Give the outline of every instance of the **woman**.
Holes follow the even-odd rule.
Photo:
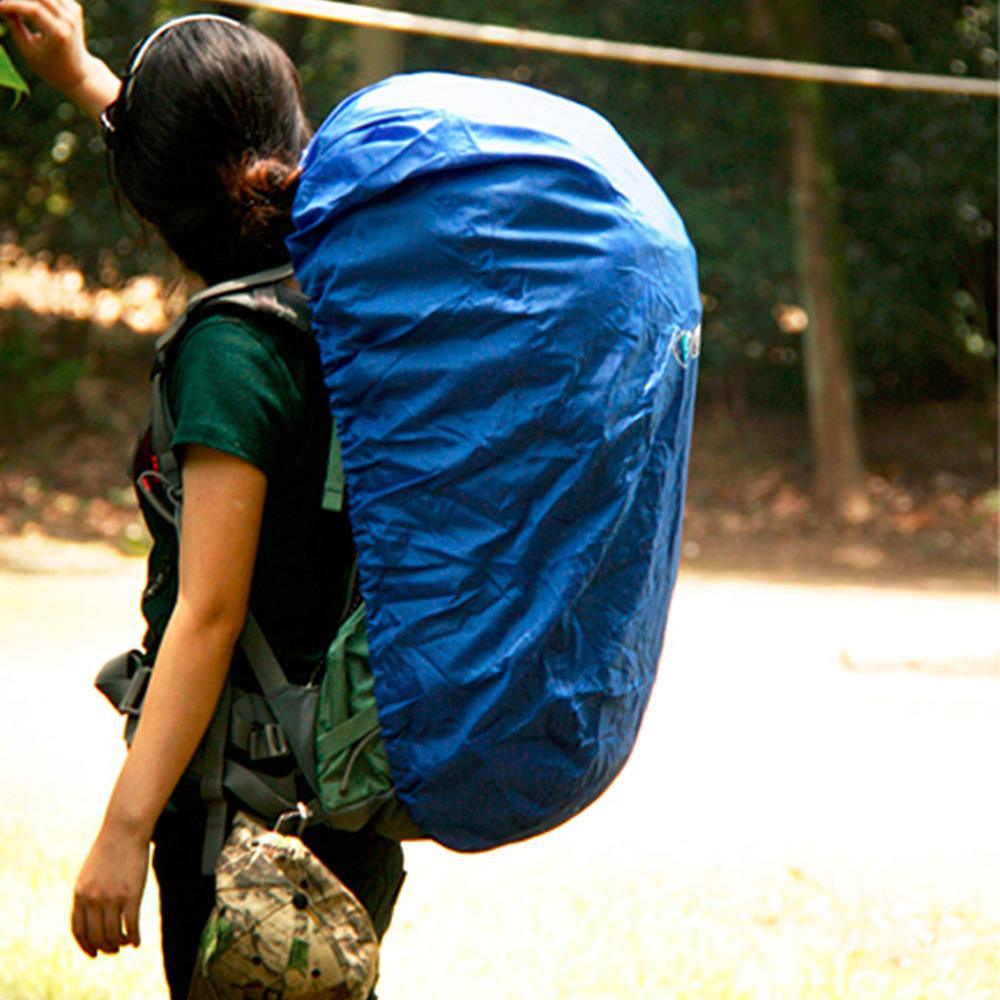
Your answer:
[[[230,670],[242,669],[236,644],[250,605],[291,679],[307,677],[317,667],[333,633],[353,550],[347,518],[319,508],[331,427],[315,345],[307,338],[281,337],[261,322],[217,315],[194,325],[177,353],[170,379],[170,403],[177,426],[171,445],[181,457],[184,503],[182,538],[153,510],[144,511],[154,542],[142,608],[148,624],[145,646],[155,665],[134,739],[75,887],[71,928],[80,947],[91,957],[139,943],[139,911],[151,845],[161,898],[164,961],[172,997],[185,997],[201,930],[214,899],[212,879],[199,874],[205,815],[197,787],[183,776],[208,726]],[[135,48],[122,81],[86,49],[81,7],[71,0],[0,0],[0,9],[28,66],[102,124],[114,181],[132,208],[156,227],[184,264],[210,284],[284,263],[299,157],[310,136],[297,72],[280,48],[256,31],[216,15],[197,15],[168,23]],[[403,876],[400,845],[369,832],[346,834],[318,827],[304,839],[357,894],[383,934]],[[137,472],[144,472],[151,458],[140,448]]]

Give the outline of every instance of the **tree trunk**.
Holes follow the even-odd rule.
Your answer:
[[[861,451],[854,378],[849,356],[844,283],[844,252],[837,219],[835,169],[823,148],[822,96],[818,84],[796,83],[789,104],[790,157],[796,213],[799,266],[810,321],[804,337],[804,362],[817,500],[826,511],[850,521],[864,520],[870,515]]]
[[[871,515],[866,493],[853,370],[850,362],[845,251],[840,229],[836,169],[827,147],[822,87],[816,83],[800,82],[787,84],[790,157],[800,280],[810,321],[804,336],[804,362],[807,404],[814,463],[815,496],[823,511],[850,521],[863,521]],[[817,61],[821,52],[815,0],[748,0],[750,34],[769,53]]]
[[[400,71],[403,66],[404,41],[401,33],[382,29],[356,28],[353,33],[356,58],[354,78],[354,85],[356,89],[369,85]],[[368,5],[386,8],[396,8],[396,0],[368,0]]]

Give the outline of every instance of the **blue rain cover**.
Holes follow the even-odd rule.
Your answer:
[[[290,246],[296,273],[311,301],[333,413],[337,418],[361,569],[379,714],[398,792],[425,833],[456,850],[481,850],[547,830],[578,812],[606,788],[629,755],[652,686],[676,572],[700,326],[695,255],[681,220],[655,181],[604,118],[570,101],[508,82],[426,73],[392,78],[350,97],[329,116],[305,154]]]

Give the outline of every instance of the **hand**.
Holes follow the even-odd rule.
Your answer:
[[[95,119],[116,97],[120,86],[118,79],[102,61],[90,53],[86,45],[82,7],[74,0],[0,0],[0,11],[10,30],[10,35],[30,69],[46,83],[60,91]]]
[[[79,874],[75,888],[72,915],[72,932],[79,946],[91,959],[99,952],[115,954],[125,945],[140,946],[139,909],[147,875],[149,855],[149,840],[116,833],[104,827],[98,835]]]
[[[0,6],[10,29],[11,37],[30,68],[47,83],[63,92],[77,85],[85,75],[85,65],[88,54],[84,39],[83,14],[81,6],[72,0],[5,0]]]

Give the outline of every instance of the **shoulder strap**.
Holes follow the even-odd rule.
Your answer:
[[[180,513],[181,483],[180,468],[172,448],[175,423],[170,409],[168,393],[168,362],[172,349],[196,320],[215,311],[232,309],[276,318],[305,334],[312,336],[311,316],[307,299],[302,292],[287,285],[287,280],[293,277],[292,265],[285,265],[210,286],[192,296],[183,312],[156,342],[156,352],[152,371],[151,444],[159,466],[157,474],[174,509],[160,512],[176,523]],[[333,496],[342,498],[343,475],[340,471],[339,446],[334,433],[331,443],[331,465],[327,474],[327,484],[333,483]],[[324,508],[339,510],[342,506],[332,506],[328,501],[329,487],[324,494]],[[334,450],[337,458],[336,469],[332,467]]]
[[[307,333],[312,330],[307,301],[304,294],[282,284],[294,276],[290,264],[244,276],[210,286],[191,296],[182,314],[157,340],[155,346],[158,362],[164,353],[187,327],[196,313],[207,304],[222,301],[254,311],[271,312]]]

